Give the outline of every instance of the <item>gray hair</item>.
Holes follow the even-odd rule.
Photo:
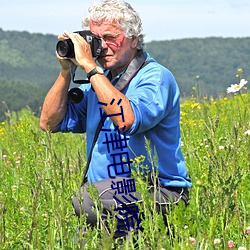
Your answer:
[[[142,34],[142,24],[141,19],[138,13],[132,8],[130,4],[124,1],[118,0],[105,0],[100,2],[94,3],[89,9],[89,15],[84,18],[82,24],[82,28],[89,28],[90,19],[99,24],[101,24],[104,19],[111,23],[115,23],[124,31],[127,38],[131,38],[136,37],[138,38],[137,49],[143,49],[144,45],[144,34]]]

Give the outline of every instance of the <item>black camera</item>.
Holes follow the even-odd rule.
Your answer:
[[[94,35],[91,31],[87,30],[83,30],[85,31],[79,31],[73,32],[80,34],[87,42],[90,45],[93,58],[94,57],[98,57],[100,54],[102,50],[102,44],[101,39]],[[74,58],[75,56],[74,48],[74,44],[72,43],[71,39],[67,39],[58,41],[56,46],[56,50],[59,56],[63,57]]]

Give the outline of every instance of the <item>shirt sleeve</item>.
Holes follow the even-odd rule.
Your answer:
[[[78,103],[74,103],[69,101],[67,103],[67,110],[66,114],[64,118],[58,126],[57,128],[57,132],[65,132],[82,133],[86,132],[86,122],[87,106],[88,92],[86,89],[82,89],[83,93],[83,97],[82,101]]]
[[[135,118],[134,122],[131,127],[126,133],[130,134],[130,135],[143,132],[152,128],[159,124],[161,120],[165,118],[178,104],[179,96],[179,90],[176,82],[171,72],[167,69],[157,63],[151,63],[143,69],[141,71],[140,75],[135,78],[134,81],[137,81],[132,88],[128,93],[128,97],[130,101],[134,114]]]

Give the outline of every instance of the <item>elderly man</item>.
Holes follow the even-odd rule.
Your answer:
[[[101,42],[101,54],[94,60],[91,50],[90,45],[79,33],[66,32],[60,36],[58,40],[70,39],[74,45],[75,58],[60,57],[57,53],[58,59],[61,65],[61,70],[57,79],[45,98],[40,121],[40,125],[43,130],[80,133],[86,132],[88,165],[86,180],[97,188],[103,207],[102,219],[105,220],[108,213],[114,219],[113,212],[130,207],[138,202],[143,202],[140,195],[135,189],[131,176],[132,160],[141,155],[145,156],[143,163],[148,168],[137,171],[145,171],[145,176],[149,176],[153,169],[158,172],[157,181],[157,206],[163,208],[172,202],[176,203],[181,200],[188,204],[188,188],[192,187],[191,181],[188,177],[185,162],[181,151],[179,90],[176,82],[170,71],[158,63],[144,50],[144,46],[141,20],[137,12],[126,2],[115,0],[106,0],[92,5],[89,9],[89,15],[84,19],[83,24],[84,29],[89,29]],[[93,204],[84,181],[80,191],[83,201],[81,205],[78,198],[73,198],[73,204],[77,215],[86,214],[88,224],[96,225],[97,219],[93,208]],[[76,66],[87,74],[89,84],[84,84],[79,87],[84,95],[81,101],[77,103],[68,100],[68,92],[72,76],[72,71]],[[138,209],[134,206],[134,210],[130,209],[125,213],[118,215],[118,233],[127,233],[131,227],[139,228]],[[148,155],[146,148],[146,140],[149,141],[152,155]],[[154,152],[157,152],[157,162],[153,165],[150,159],[155,157]],[[122,193],[126,188],[130,198]],[[101,119],[102,126],[97,127]],[[152,185],[149,177],[148,186]],[[154,192],[152,187],[148,192]]]

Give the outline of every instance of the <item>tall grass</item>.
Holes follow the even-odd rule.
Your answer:
[[[144,213],[144,218],[141,224],[145,230],[141,232],[132,231],[127,238],[119,244],[110,237],[100,223],[100,229],[90,229],[85,233],[87,240],[86,249],[155,249],[228,249],[228,240],[234,241],[235,249],[241,246],[250,249],[250,236],[246,230],[250,223],[250,134],[250,114],[249,110],[250,94],[216,100],[206,100],[198,101],[194,98],[185,101],[181,106],[181,123],[183,144],[182,148],[193,183],[193,187],[190,192],[190,204],[186,207],[181,204],[172,208],[166,216],[169,225],[164,225],[163,216],[154,211],[154,202],[148,197],[147,188],[140,175],[134,174],[137,181],[137,190],[141,192],[145,202],[139,207],[139,211]],[[71,198],[79,188],[85,163],[85,143],[84,136],[80,134],[53,134],[41,132],[38,125],[38,120],[29,109],[17,113],[6,113],[6,120],[0,124],[0,249],[81,249],[74,236],[79,236],[76,228],[86,224],[84,216],[79,220],[75,217],[71,202]],[[112,235],[115,229],[116,225],[109,221]]]

